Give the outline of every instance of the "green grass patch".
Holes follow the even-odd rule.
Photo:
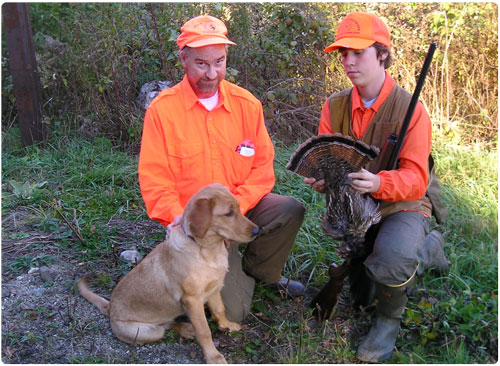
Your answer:
[[[498,356],[498,257],[497,248],[498,224],[498,163],[497,152],[462,146],[440,146],[434,150],[437,174],[442,184],[443,199],[448,209],[448,220],[440,229],[446,240],[445,248],[452,265],[447,275],[425,274],[416,293],[410,298],[392,363],[494,363]],[[137,176],[137,157],[119,150],[103,137],[91,143],[82,139],[62,137],[50,140],[46,148],[37,147],[21,148],[7,134],[3,139],[2,166],[2,216],[18,210],[27,210],[35,216],[29,223],[36,229],[59,237],[58,245],[75,248],[89,264],[112,251],[112,238],[120,234],[105,224],[114,218],[135,222],[148,220],[140,193]],[[319,329],[308,328],[310,313],[306,309],[293,318],[279,311],[281,300],[260,288],[254,296],[253,311],[269,319],[269,340],[248,342],[240,352],[246,353],[248,359],[282,363],[318,363],[355,362],[355,351],[359,338],[349,339],[353,327],[362,333],[370,324],[370,315],[337,314]],[[306,206],[307,212],[284,273],[317,288],[326,281],[328,265],[339,261],[334,249],[338,245],[323,233],[321,222],[325,207],[324,198],[302,182],[302,178],[287,171],[284,167],[297,145],[284,145],[276,140],[276,184],[274,192],[295,197]],[[49,265],[55,260],[51,257],[21,256],[4,267],[14,273],[21,273],[34,266]],[[78,227],[86,244],[76,242],[61,214]],[[28,232],[10,233],[10,240],[27,238]],[[100,287],[112,287],[112,278],[101,277]],[[74,359],[75,362],[93,362],[101,359]],[[267,351],[267,343],[275,344],[272,352]],[[162,233],[153,233],[153,241],[161,237]],[[255,354],[263,351],[268,353],[261,358]],[[124,266],[118,270],[126,273],[129,269]]]
[[[113,146],[110,141],[104,138],[98,138],[91,142],[76,138],[63,137],[50,140],[46,147],[32,146],[24,149],[14,144],[4,145],[2,153],[2,215],[9,215],[10,211],[14,211],[23,208],[29,211],[36,217],[32,225],[44,232],[59,236],[61,246],[69,246],[68,240],[73,234],[66,220],[72,223],[74,229],[80,233],[86,243],[77,242],[75,249],[87,249],[86,256],[101,256],[101,251],[108,251],[111,245],[107,237],[114,234],[108,230],[106,223],[113,218],[118,218],[131,221],[148,220],[140,193],[137,175],[137,157],[129,155]],[[8,137],[3,141],[9,141]]]

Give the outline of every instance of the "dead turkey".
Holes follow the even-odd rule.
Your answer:
[[[311,177],[317,180],[325,179],[326,212],[322,222],[323,228],[327,234],[336,240],[340,240],[344,243],[336,250],[341,258],[356,258],[364,255],[367,249],[364,243],[364,237],[370,226],[379,222],[381,217],[378,204],[368,194],[363,195],[350,186],[350,180],[347,175],[352,172],[357,172],[369,162],[378,156],[379,151],[377,147],[368,145],[361,141],[339,134],[314,136],[306,141],[295,151],[286,167],[289,170],[305,177]]]

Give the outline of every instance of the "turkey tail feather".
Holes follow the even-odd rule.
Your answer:
[[[325,169],[328,169],[332,162],[341,160],[347,163],[350,167],[351,171],[358,171],[370,161],[378,156],[379,150],[377,147],[369,145],[359,140],[356,140],[351,137],[336,133],[336,134],[314,136],[309,139],[299,146],[292,155],[286,167],[289,170],[305,177],[312,177],[316,179],[324,179]]]

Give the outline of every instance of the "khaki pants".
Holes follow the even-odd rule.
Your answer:
[[[229,250],[229,271],[225,277],[224,286],[221,292],[222,298],[226,308],[226,314],[229,320],[239,322],[247,315],[250,309],[255,279],[266,284],[276,283],[280,280],[283,267],[287,260],[296,236],[304,218],[305,209],[303,205],[294,198],[270,193],[263,197],[259,203],[245,215],[262,229],[257,239],[247,244],[242,257],[236,244],[232,245]]]

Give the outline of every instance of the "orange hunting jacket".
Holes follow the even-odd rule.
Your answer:
[[[220,183],[228,187],[237,198],[240,204],[240,210],[244,214],[258,203],[262,197],[271,191],[275,182],[273,163],[274,155],[274,148],[265,126],[262,105],[251,93],[236,85],[224,80],[219,85],[219,103],[212,111],[208,111],[199,101],[185,76],[182,81],[173,87],[163,91],[152,101],[145,115],[138,170],[140,187],[149,217],[158,221],[165,226],[172,222],[176,216],[182,214],[189,198],[209,183]]]
[[[421,199],[426,194],[428,179],[428,160],[431,148],[431,121],[423,105],[419,102],[417,104],[400,153],[400,162],[397,170],[387,171],[383,170],[378,173],[381,183],[379,190],[371,195],[376,199],[392,202],[405,201],[413,201]],[[377,99],[371,107],[364,108],[361,98],[356,87],[353,87],[351,103],[352,107],[351,124],[352,131],[357,138],[362,138],[370,123],[382,104],[384,103],[394,87],[395,83],[391,76],[386,71],[386,77],[384,83]],[[341,131],[333,131],[330,119],[329,99],[323,106],[319,127],[318,134],[327,134]]]

